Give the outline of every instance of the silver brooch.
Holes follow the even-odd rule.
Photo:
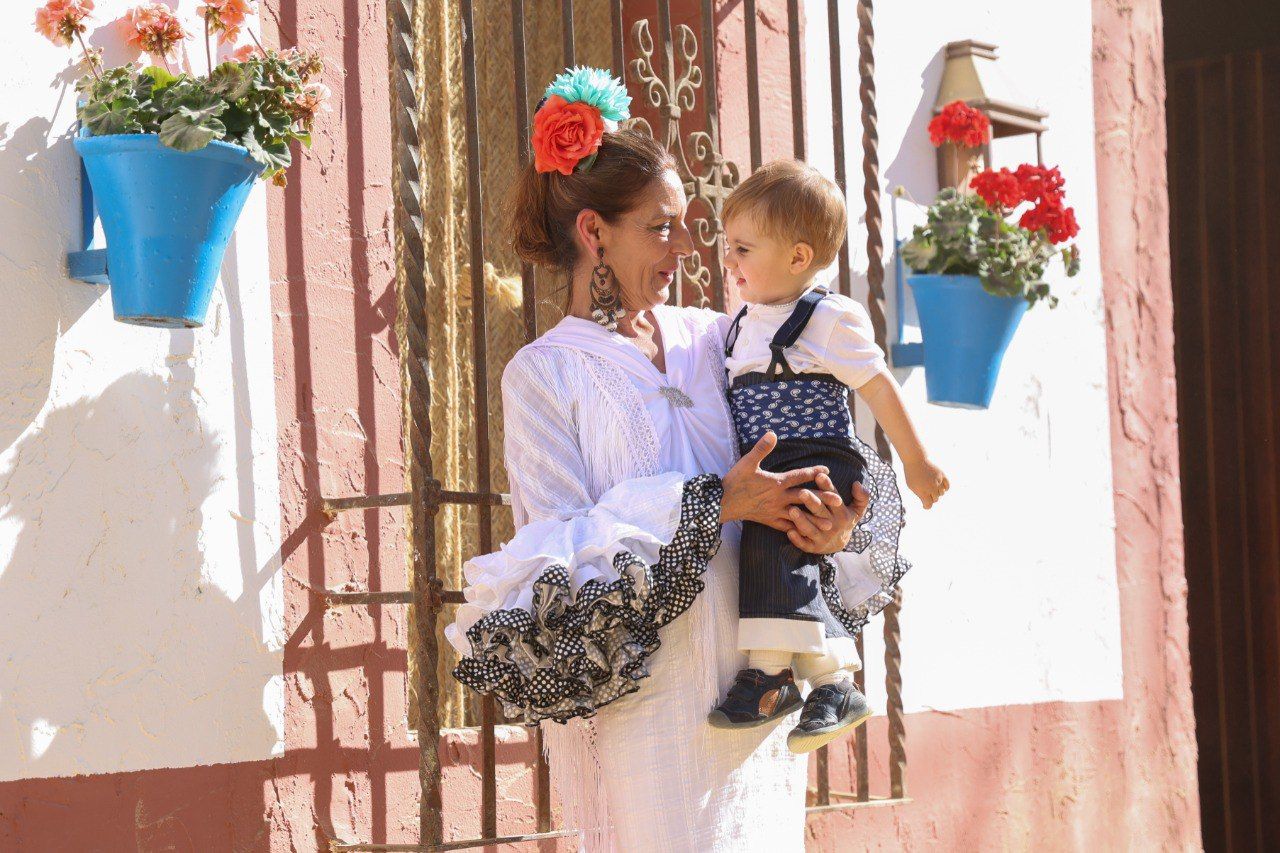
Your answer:
[[[663,386],[659,390],[672,406],[680,408],[688,408],[693,406],[693,400],[679,389],[672,386]]]

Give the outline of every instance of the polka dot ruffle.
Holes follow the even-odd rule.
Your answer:
[[[898,552],[900,531],[905,525],[905,513],[894,469],[874,449],[854,436],[854,447],[868,464],[864,484],[870,496],[869,509],[855,528],[847,550],[868,555],[872,571],[879,584],[879,589],[867,599],[849,608],[845,608],[837,583],[837,568],[831,557],[823,558],[820,563],[820,588],[831,611],[850,634],[859,632],[871,618],[894,600],[897,586],[911,566],[910,562]]]
[[[701,575],[720,544],[720,504],[723,491],[720,478],[709,474],[693,478],[684,485],[680,520],[671,542],[660,549],[658,563],[650,566],[628,551],[619,552],[612,563],[619,576],[615,581],[589,580],[573,596],[566,566],[548,567],[533,583],[532,607],[498,610],[485,615],[466,632],[472,652],[453,671],[454,678],[478,692],[497,695],[509,718],[533,725],[546,718],[562,723],[574,717],[591,717],[600,708],[639,689],[639,682],[648,676],[647,661],[661,647],[658,630],[686,611],[704,587]]]

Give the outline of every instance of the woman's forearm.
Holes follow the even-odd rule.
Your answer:
[[[924,458],[926,454],[921,440],[907,412],[896,380],[888,372],[881,372],[858,389],[858,393],[871,410],[876,420],[884,431],[904,464],[911,464]]]

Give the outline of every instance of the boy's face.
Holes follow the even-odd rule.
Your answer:
[[[726,243],[725,266],[737,282],[743,300],[754,303],[783,303],[797,299],[812,278],[813,251],[807,243],[788,243],[770,235],[760,228],[751,216],[743,214],[725,222]]]

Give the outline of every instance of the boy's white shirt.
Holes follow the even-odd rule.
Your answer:
[[[883,351],[875,342],[872,324],[866,309],[853,299],[832,293],[821,301],[796,343],[786,351],[786,359],[795,373],[829,373],[855,391],[887,367]],[[774,305],[748,303],[732,353],[725,361],[730,380],[742,374],[766,370],[771,360],[770,342],[780,327],[792,313],[798,300]],[[805,292],[819,285],[813,284]]]

